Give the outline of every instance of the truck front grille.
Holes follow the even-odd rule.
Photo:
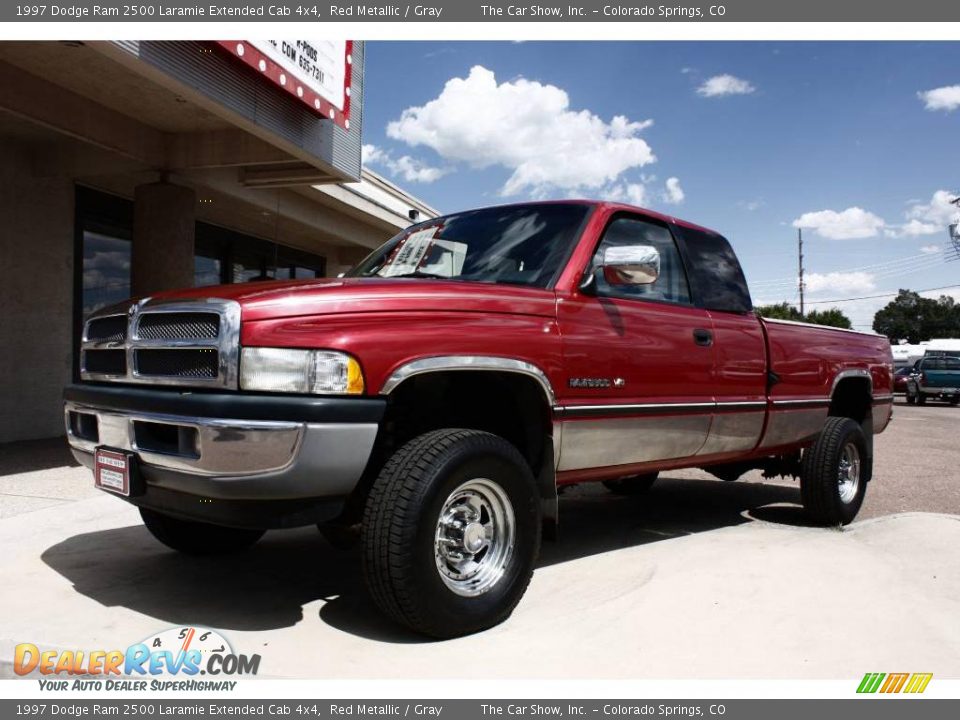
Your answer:
[[[127,329],[127,315],[113,315],[92,320],[87,325],[86,339],[90,341],[103,342],[112,342],[117,343],[122,342],[126,339]]]
[[[95,381],[236,389],[238,376],[240,311],[239,304],[233,301],[214,299],[191,301],[152,301],[148,299],[134,305],[121,315],[115,307],[88,320],[84,329],[81,363],[81,379]]]
[[[210,379],[216,378],[218,373],[218,352],[214,349],[137,349],[135,353],[137,373],[142,377],[153,376],[187,378]]]
[[[122,349],[83,350],[82,366],[85,372],[110,375],[124,375],[126,371],[126,351]]]
[[[214,339],[218,337],[220,320],[218,315],[210,313],[174,313],[153,313],[141,315],[138,328],[137,337],[143,340],[174,339]]]

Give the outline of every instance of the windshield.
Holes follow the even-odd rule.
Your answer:
[[[475,210],[435,219],[408,228],[390,240],[346,275],[352,277],[406,277],[437,278],[496,283],[517,284],[546,288],[559,272],[590,206],[582,204],[530,204]]]

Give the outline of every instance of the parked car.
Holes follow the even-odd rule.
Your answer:
[[[894,376],[893,393],[907,393],[907,381],[909,377],[914,371],[913,365],[896,369]]]
[[[909,376],[907,381],[906,398],[907,403],[924,405],[928,399],[935,399],[945,401],[954,406],[960,404],[960,357],[938,356],[928,356],[917,362],[916,371]]]
[[[633,494],[649,488],[661,471],[700,466],[729,481],[752,469],[799,478],[802,502],[811,520],[828,526],[850,523],[857,514],[873,472],[873,436],[887,426],[892,410],[892,353],[887,339],[878,335],[757,317],[737,258],[725,237],[702,227],[625,204],[554,201],[466,211],[421,223],[398,234],[341,279],[205,287],[164,293],[99,311],[84,324],[80,382],[65,388],[67,434],[74,456],[94,470],[95,485],[138,506],[147,529],[161,542],[183,553],[208,554],[242,550],[270,529],[316,524],[340,540],[358,526],[364,574],[373,599],[387,615],[423,634],[449,638],[491,627],[509,616],[531,580],[544,529],[552,536],[559,520],[558,487],[600,481],[616,493]]]

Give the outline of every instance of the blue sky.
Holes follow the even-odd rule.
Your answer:
[[[619,197],[717,229],[732,240],[743,262],[756,301],[795,300],[796,224],[804,226],[807,273],[811,273],[810,301],[878,294],[904,287],[918,289],[960,283],[960,263],[943,263],[950,193],[960,191],[960,43],[779,43],[753,42],[465,43],[367,43],[364,136],[368,164],[442,211],[541,197]],[[868,325],[883,299],[839,305],[861,326]]]

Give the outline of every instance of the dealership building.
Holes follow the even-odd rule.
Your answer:
[[[363,43],[315,41],[234,41],[226,42],[9,42],[0,44],[0,244],[0,443],[63,435],[61,389],[78,374],[77,349],[84,316],[105,305],[178,287],[336,276],[412,221],[437,216],[433,209],[380,176],[361,167],[364,50]]]

